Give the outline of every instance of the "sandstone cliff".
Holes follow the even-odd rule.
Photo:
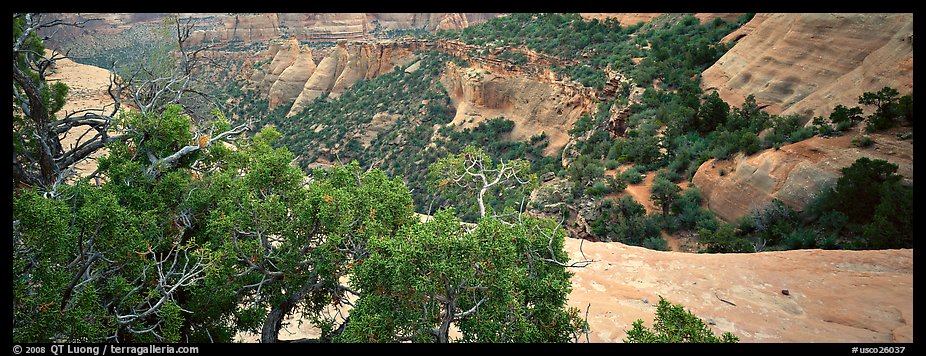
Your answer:
[[[849,166],[862,156],[886,160],[898,165],[898,174],[903,175],[905,184],[913,184],[913,144],[911,140],[900,140],[889,134],[869,134],[876,144],[866,148],[855,147],[851,142],[858,135],[854,132],[843,136],[832,138],[815,137],[793,144],[782,146],[780,150],[769,149],[747,157],[740,155],[730,160],[720,161],[710,160],[702,164],[691,181],[700,188],[709,208],[724,220],[731,222],[749,213],[752,209],[766,205],[776,198],[797,210],[801,210],[817,196],[822,189],[833,187],[842,174],[841,169]]]
[[[296,98],[287,116],[291,116],[301,111],[302,109],[324,93],[330,92],[335,82],[340,71],[343,70],[342,57],[346,58],[346,51],[342,48],[335,48],[331,53],[320,61],[316,69],[307,81],[299,94]]]
[[[292,107],[287,116],[291,116],[298,113],[323,93],[330,93],[331,97],[337,97],[360,79],[371,79],[388,72],[397,67],[405,67],[412,63],[417,57],[412,53],[418,48],[393,41],[384,41],[368,42],[341,42],[324,57],[301,87],[292,86],[295,93],[292,100],[282,102],[286,104],[292,103]]]
[[[65,50],[72,49],[84,56],[95,51],[130,48],[138,42],[141,36],[146,44],[160,39],[153,35],[167,16],[176,16],[183,20],[190,20],[196,26],[190,35],[189,44],[196,45],[208,42],[226,43],[235,41],[244,44],[261,44],[281,38],[293,38],[302,42],[330,42],[368,38],[380,38],[387,35],[387,31],[422,29],[428,31],[443,29],[458,29],[477,24],[502,15],[497,13],[172,13],[49,13],[46,17],[60,19],[66,22],[74,22],[90,19],[102,19],[86,23],[82,28],[64,26],[54,28],[55,35],[46,42],[50,47]]]
[[[836,104],[856,105],[858,96],[867,91],[876,91],[885,86],[897,88],[903,96],[913,91],[913,14],[788,14],[758,14],[749,23],[727,36],[724,40],[737,40],[736,45],[703,73],[702,88],[707,90],[716,89],[724,100],[736,106],[741,105],[747,95],[754,94],[759,105],[769,105],[765,110],[774,114],[800,114],[809,118],[815,115],[827,115]]]
[[[472,58],[468,55],[479,48],[454,41],[424,41],[407,39],[398,41],[341,41],[321,60],[294,100],[288,116],[296,115],[322,94],[327,93],[334,99],[360,79],[370,79],[400,67],[410,66],[417,59],[415,51],[433,49],[453,55],[468,62],[468,67],[463,68],[450,64],[442,74],[441,81],[457,108],[453,124],[459,127],[472,127],[487,119],[503,116],[515,122],[512,139],[528,141],[531,136],[544,133],[549,137],[550,143],[543,154],[554,154],[565,145],[569,138],[568,131],[580,116],[593,110],[598,99],[593,90],[571,82],[561,80],[548,68],[556,59],[524,48],[495,49],[483,56]],[[497,57],[503,50],[521,51],[529,61],[519,66]],[[277,51],[272,64],[266,68],[267,73],[253,77],[265,81],[274,79],[275,63],[279,57],[288,58],[282,49]],[[276,50],[272,46],[267,54]]]
[[[267,69],[267,73],[263,76],[260,87],[265,88],[269,87],[269,108],[272,109],[282,104],[292,103],[301,92],[305,84],[317,68],[310,50],[307,46],[301,46],[294,38],[286,42],[284,48],[277,50]],[[275,46],[271,45],[271,49]]]
[[[462,128],[477,126],[481,121],[502,116],[516,123],[510,137],[515,140],[528,141],[531,136],[546,133],[550,143],[544,151],[545,155],[553,154],[564,147],[569,139],[568,131],[583,113],[587,113],[594,109],[598,101],[593,92],[582,87],[559,82],[549,82],[521,75],[514,75],[497,71],[489,71],[478,65],[462,68],[450,62],[441,77],[441,81],[457,109],[453,124]]]

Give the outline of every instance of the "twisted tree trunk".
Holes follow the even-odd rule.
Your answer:
[[[317,276],[311,276],[301,289],[289,295],[283,303],[274,307],[268,315],[263,325],[260,343],[272,343],[279,342],[278,335],[282,325],[283,318],[292,311],[293,308],[310,292],[316,290],[322,286],[317,280]]]

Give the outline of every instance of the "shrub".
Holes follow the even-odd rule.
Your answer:
[[[698,232],[703,252],[716,253],[735,253],[754,252],[754,248],[748,240],[737,235],[732,224],[725,224],[714,230],[702,228]]]
[[[857,147],[869,147],[873,145],[874,143],[873,139],[872,139],[868,136],[860,136],[858,137],[857,137],[852,140],[852,144]]]
[[[622,180],[627,182],[630,184],[637,184],[643,181],[643,177],[636,167],[632,166],[623,171],[620,176]]]
[[[585,194],[591,196],[599,196],[604,195],[610,193],[610,188],[601,180],[596,180],[591,187],[586,188]]]
[[[622,179],[618,176],[619,177],[607,177],[607,181],[611,192],[620,192],[624,191],[627,187],[627,183]]]
[[[669,251],[668,245],[665,239],[660,236],[650,237],[644,240],[642,246],[649,249],[661,251]]]
[[[701,319],[684,309],[683,305],[677,305],[670,303],[660,296],[660,300],[657,306],[655,321],[652,330],[644,326],[642,320],[638,320],[633,323],[632,329],[627,331],[627,337],[623,342],[634,343],[735,343],[739,341],[738,337],[726,331],[718,338]]]
[[[605,161],[605,166],[608,170],[615,169],[619,166],[620,163],[617,161],[613,159],[609,159]]]

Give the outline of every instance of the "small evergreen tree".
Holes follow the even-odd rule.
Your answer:
[[[723,332],[719,338],[712,332],[702,320],[680,305],[670,303],[661,296],[657,307],[656,316],[653,328],[650,329],[643,325],[643,321],[639,319],[633,323],[632,329],[627,331],[627,337],[623,342],[634,343],[735,343],[739,341],[738,337],[729,332]]]

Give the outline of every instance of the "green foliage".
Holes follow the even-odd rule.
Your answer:
[[[838,126],[847,128],[853,126],[862,120],[862,109],[856,106],[851,108],[848,108],[842,105],[837,105],[833,110],[829,116],[830,121]]]
[[[429,189],[441,194],[460,206],[473,206],[466,203],[475,201],[479,217],[483,217],[493,212],[491,205],[486,206],[485,201],[487,195],[499,197],[503,195],[509,195],[501,201],[508,203],[501,206],[501,210],[507,207],[516,208],[512,203],[525,199],[538,184],[536,174],[530,173],[530,165],[526,160],[520,159],[508,161],[501,160],[497,163],[487,154],[483,150],[472,145],[467,145],[460,154],[443,157],[428,167],[428,173]]]
[[[895,107],[895,112],[905,119],[907,124],[911,126],[913,125],[914,118],[913,115],[913,93],[901,97]]]
[[[702,228],[698,230],[699,240],[702,246],[702,252],[715,253],[733,253],[756,252],[750,241],[746,238],[737,234],[733,225],[729,224],[724,224],[714,230],[706,228]]]
[[[892,127],[896,123],[893,121],[901,115],[898,113],[899,93],[895,88],[885,87],[877,92],[866,92],[858,98],[858,103],[864,105],[875,105],[876,111],[869,116],[866,129],[870,131],[880,131]],[[909,101],[912,109],[912,96]]]
[[[364,170],[357,163],[312,171],[309,178],[290,163],[295,156],[284,147],[273,147],[285,136],[269,125],[249,139],[235,141],[233,150],[219,144],[205,148],[196,159],[167,167],[154,180],[145,173],[147,156],[140,152],[170,150],[190,140],[190,119],[174,108],[149,119],[128,112],[119,122],[132,135],[127,142],[114,144],[99,163],[105,182],[101,187],[82,182],[61,188],[59,197],[47,198],[33,190],[18,191],[13,199],[14,337],[18,342],[71,341],[100,342],[117,333],[119,342],[231,341],[239,331],[264,332],[263,339],[274,341],[278,318],[295,313],[322,330],[322,341],[399,340],[422,321],[420,300],[429,300],[435,308],[424,312],[447,316],[463,333],[462,341],[562,342],[575,339],[587,326],[574,308],[566,309],[570,273],[562,266],[569,259],[563,248],[564,231],[554,222],[525,216],[512,226],[487,218],[469,233],[448,209],[429,223],[416,224],[411,196],[400,178],[389,179],[380,169]],[[339,282],[348,273],[359,297],[343,335],[334,329],[336,321],[325,310],[343,301],[346,290]],[[89,253],[89,278],[74,286],[75,277],[85,276],[79,254]],[[222,115],[217,115],[215,127],[227,127]],[[514,162],[521,172],[529,169],[527,162]],[[165,275],[151,272],[168,270],[181,268]],[[418,341],[434,340],[429,337],[414,337]]]
[[[445,39],[456,39],[472,45],[495,47],[507,46],[524,47],[559,58],[567,64],[552,68],[586,86],[601,89],[605,83],[605,76],[602,68],[609,66],[627,74],[638,83],[650,83],[655,79],[660,79],[665,86],[676,88],[705,69],[724,53],[729,47],[719,43],[720,39],[747,21],[745,17],[732,24],[721,19],[702,25],[691,15],[663,15],[659,21],[665,26],[642,26],[634,25],[623,27],[614,19],[584,21],[579,14],[529,13],[516,13],[457,31],[439,31],[435,37]],[[643,62],[636,66],[631,58],[643,58]],[[643,49],[644,45],[649,45],[649,49]]]
[[[697,124],[698,130],[702,133],[706,133],[712,131],[716,128],[725,124],[729,115],[730,108],[728,104],[722,100],[717,92],[714,92],[707,96],[698,111],[697,118]]]
[[[657,306],[655,321],[652,330],[644,326],[642,320],[635,321],[631,329],[627,331],[627,337],[623,342],[638,343],[735,343],[739,341],[738,337],[726,331],[718,338],[702,320],[685,309],[682,305],[670,303],[660,296],[660,300]]]
[[[653,184],[650,189],[651,195],[650,197],[654,205],[661,208],[663,217],[667,215],[673,203],[679,196],[681,188],[664,177],[657,175],[654,179]]]
[[[516,65],[522,65],[528,63],[528,59],[526,55],[521,51],[509,50],[504,50],[496,57],[498,58],[512,63]]]
[[[592,222],[591,226],[594,234],[604,241],[615,241],[637,246],[662,247],[655,240],[662,240],[657,223],[654,218],[647,215],[644,207],[628,195],[623,195],[616,203],[609,200],[604,201],[602,207],[602,218]]]
[[[526,217],[514,225],[507,225],[493,218],[482,219],[473,229],[467,229],[451,210],[441,210],[431,221],[401,228],[396,236],[370,240],[368,257],[358,261],[351,278],[352,287],[365,292],[351,312],[351,321],[338,341],[361,342],[393,342],[407,340],[418,342],[449,341],[474,342],[567,342],[588,326],[578,316],[578,309],[565,307],[566,297],[571,289],[569,279],[572,274],[559,264],[543,260],[565,262],[568,258],[563,248],[564,231],[553,222]],[[463,337],[457,340],[449,340],[448,330],[451,324],[458,327]]]
[[[610,193],[611,191],[607,184],[602,180],[599,179],[594,182],[591,187],[586,188],[585,194],[593,197],[600,196]]]
[[[604,168],[600,165],[600,161],[593,159],[588,156],[583,155],[571,163],[567,169],[569,178],[573,185],[581,190],[589,186],[598,179],[602,177],[604,173]]]
[[[99,168],[105,179],[104,185],[96,186],[84,181],[62,187],[58,197],[45,197],[33,190],[16,191],[13,198],[14,245],[14,340],[44,342],[49,340],[101,342],[118,333],[116,341],[133,342],[178,341],[188,331],[180,308],[187,309],[188,291],[214,266],[212,252],[200,248],[193,236],[199,225],[188,220],[202,213],[200,189],[192,178],[189,160],[168,168],[155,180],[144,173],[149,160],[143,152],[161,152],[190,142],[189,119],[175,110],[168,111],[145,120],[131,113],[124,115],[121,124],[131,136],[129,141],[111,144],[109,154],[99,159]],[[168,283],[180,289],[166,289],[159,283]],[[159,268],[164,272],[163,276],[151,272]],[[160,127],[148,126],[154,122],[162,122]]]
[[[696,186],[691,186],[685,190],[673,201],[671,209],[671,215],[664,217],[664,222],[663,227],[670,232],[675,232],[679,230],[684,230],[697,231],[702,228],[710,230],[716,230],[719,224],[717,219],[711,211],[701,206],[702,202],[702,196],[700,191]]]
[[[880,186],[880,201],[876,207],[871,222],[863,228],[862,238],[858,247],[877,249],[898,248],[913,248],[913,199],[912,188],[885,182]]]
[[[628,182],[630,184],[637,184],[643,181],[643,175],[639,172],[635,166],[631,166],[626,169],[620,174],[621,180]]]
[[[776,199],[766,206],[755,210],[740,220],[737,225],[725,224],[715,231],[708,228],[699,229],[700,241],[705,247],[704,252],[749,252],[767,250],[814,248],[870,249],[913,248],[913,201],[912,188],[901,184],[901,177],[896,174],[897,166],[886,161],[861,157],[852,165],[843,169],[843,176],[839,178],[834,188],[825,190],[800,214]]]
[[[630,131],[624,143],[622,152],[626,159],[642,166],[651,167],[657,167],[664,163],[665,156],[660,152],[661,144],[661,140],[656,136],[657,134],[655,127],[648,125],[642,125],[636,129]]]
[[[885,184],[899,184],[900,176],[895,174],[898,166],[883,160],[872,160],[863,156],[850,166],[843,169],[843,176],[839,178],[835,188],[827,199],[827,205],[831,206],[847,215],[850,222],[869,222],[874,211],[881,199],[881,186]]]
[[[834,189],[826,191],[809,210],[812,215],[825,216],[827,211],[837,211],[845,216],[848,225],[841,232],[845,235],[846,245],[853,248],[907,248],[913,246],[912,188],[901,185],[901,176],[896,174],[897,166],[884,160],[872,160],[863,156],[850,166],[843,169],[843,176],[839,178]]]
[[[785,143],[794,143],[810,137],[813,133],[811,129],[803,127],[800,122],[800,117],[793,113],[792,115],[773,117],[771,127],[771,132],[765,136],[764,141],[765,147],[779,147]]]
[[[823,116],[818,116],[813,118],[812,122],[815,128],[817,134],[819,134],[822,136],[829,136],[835,134],[837,130],[832,126],[824,120]]]
[[[863,148],[872,146],[874,144],[874,140],[869,136],[860,136],[853,139],[852,143],[854,146]]]

